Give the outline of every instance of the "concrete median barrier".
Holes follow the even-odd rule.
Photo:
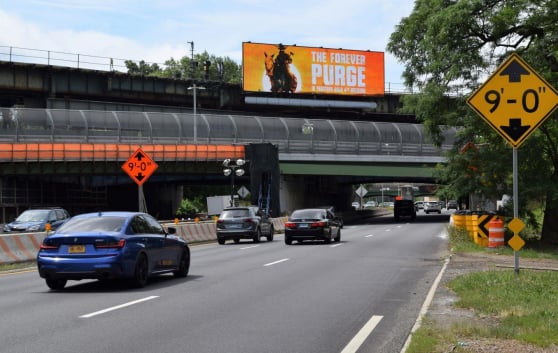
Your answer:
[[[0,264],[20,262],[31,261],[35,260],[38,251],[41,243],[46,235],[46,233],[22,233],[4,234],[0,235]]]
[[[30,261],[34,261],[43,239],[47,236],[46,232],[40,232],[38,233],[10,233],[0,234],[0,264],[4,264]],[[165,228],[172,227],[176,227],[176,235],[181,237],[191,243],[210,241],[216,240],[216,228],[215,221],[205,221],[203,222],[196,222],[162,223]],[[288,217],[273,218],[273,222],[275,231],[283,232],[285,222]]]

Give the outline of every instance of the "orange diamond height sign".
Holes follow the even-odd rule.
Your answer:
[[[549,84],[518,55],[514,53],[502,63],[483,85],[476,90],[467,101],[468,105],[472,108],[491,126],[514,147],[517,147],[540,125],[546,120],[558,106],[558,92]]]
[[[153,173],[158,167],[157,163],[156,163],[139,147],[122,166],[122,168],[139,186],[143,184]]]

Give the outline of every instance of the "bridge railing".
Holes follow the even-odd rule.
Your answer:
[[[280,153],[300,153],[333,154],[439,156],[454,144],[456,128],[446,128],[444,145],[439,149],[429,141],[424,126],[419,124],[315,119],[238,115],[171,113],[156,112],[67,110],[53,109],[0,108],[0,141],[9,142],[53,142],[160,144],[231,144],[270,143],[277,145]]]

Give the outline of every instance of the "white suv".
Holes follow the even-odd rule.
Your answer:
[[[441,214],[441,208],[439,202],[435,201],[427,201],[429,202],[424,202],[424,212],[428,214],[431,212],[436,212],[439,214]]]

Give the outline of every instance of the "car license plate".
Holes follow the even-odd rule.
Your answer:
[[[68,252],[71,253],[84,253],[85,251],[85,245],[70,245],[69,248]]]
[[[241,228],[241,224],[231,224],[227,227],[231,229],[236,229]]]
[[[309,228],[309,224],[305,223],[301,223],[300,225],[299,223],[299,228]]]

